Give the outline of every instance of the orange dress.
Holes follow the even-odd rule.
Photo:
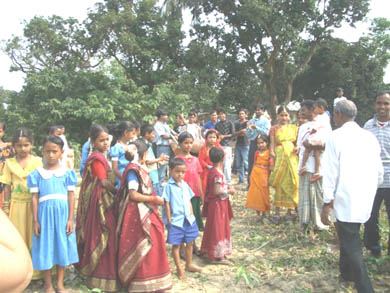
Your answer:
[[[270,156],[269,150],[267,150],[262,152],[256,151],[254,159],[254,164],[250,179],[251,184],[249,189],[246,203],[246,207],[257,211],[264,212],[268,212],[270,209],[270,197],[268,181],[269,173],[269,168],[272,163]]]

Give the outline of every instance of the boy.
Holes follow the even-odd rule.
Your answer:
[[[162,196],[164,200],[164,220],[168,229],[167,243],[172,244],[172,256],[176,266],[179,279],[184,279],[186,278],[183,270],[180,264],[179,248],[181,243],[186,243],[186,263],[185,270],[191,272],[201,272],[201,268],[192,263],[193,244],[198,235],[198,229],[192,209],[191,200],[194,194],[188,185],[183,179],[187,168],[185,161],[179,158],[174,158],[169,162],[170,178],[164,188],[163,194]]]
[[[140,127],[140,134],[145,143],[149,146],[148,153],[146,161],[146,165],[148,168],[149,174],[151,178],[154,191],[157,196],[161,196],[161,190],[159,181],[158,170],[158,165],[162,165],[167,164],[167,160],[168,158],[165,154],[161,154],[159,158],[155,158],[154,151],[153,153],[152,145],[155,135],[155,131],[153,125],[145,124]]]

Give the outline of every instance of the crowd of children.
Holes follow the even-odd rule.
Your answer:
[[[230,221],[234,216],[229,198],[235,191],[230,176],[231,172],[232,140],[244,136],[250,137],[253,154],[246,207],[256,210],[262,222],[271,211],[270,185],[276,190],[273,201],[275,212],[271,220],[276,223],[281,222],[280,209],[287,208],[286,220],[293,219],[298,203],[298,150],[296,145],[298,126],[290,123],[290,117],[287,108],[282,106],[277,109],[277,123],[269,129],[270,121],[263,125],[262,107],[258,107],[255,118],[248,123],[245,110],[240,110],[240,128],[236,131],[233,123],[229,122],[224,111],[220,111],[220,121],[215,110],[211,114],[211,120],[203,125],[197,125],[197,112],[190,112],[188,124],[180,115],[174,132],[167,124],[168,113],[162,110],[158,111],[155,125],[146,124],[141,126],[136,122],[123,121],[117,124],[109,130],[99,125],[91,125],[88,141],[83,145],[80,172],[82,180],[77,207],[76,226],[73,220],[75,205],[74,194],[77,178],[69,159],[70,148],[60,126],[51,127],[42,146],[42,159],[31,154],[33,138],[29,130],[22,128],[17,130],[12,139],[12,150],[15,156],[6,160],[0,179],[4,190],[3,207],[31,250],[35,279],[44,278],[46,292],[55,292],[51,279],[53,272],[57,273],[56,292],[66,292],[63,282],[65,267],[71,264],[86,278],[88,287],[111,292],[123,287],[132,292],[148,292],[163,291],[172,287],[171,274],[166,251],[166,242],[172,246],[172,256],[180,279],[185,278],[185,271],[199,273],[203,270],[192,262],[193,254],[206,256],[210,262],[229,263],[228,255],[232,252]],[[313,151],[316,158],[321,154],[314,146],[321,143],[321,131],[329,121],[325,117],[323,100],[319,100],[316,105],[320,119],[309,135],[303,163],[299,172],[306,173],[305,161]],[[239,166],[241,184],[247,163],[243,162]],[[204,231],[200,249],[194,241],[199,237],[199,231]],[[320,179],[318,163],[312,181]],[[4,122],[0,126],[0,140],[4,132],[5,126]],[[185,270],[180,263],[180,256],[186,259]],[[158,206],[162,207],[163,221],[159,213]],[[164,239],[164,226],[167,231],[167,240]],[[298,122],[304,123],[303,117],[299,117]],[[165,177],[168,168],[169,180]]]

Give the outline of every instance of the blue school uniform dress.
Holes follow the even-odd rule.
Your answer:
[[[118,163],[118,172],[119,170],[120,174],[124,174],[123,173],[126,167],[130,162],[125,158],[125,153],[126,153],[122,144],[118,143],[116,143],[110,150],[110,156],[112,161],[117,161]],[[116,188],[119,189],[120,185],[120,181],[121,179],[116,177]]]
[[[162,197],[169,203],[171,212],[171,222],[168,226],[168,230],[167,243],[174,245],[179,245],[184,242],[189,243],[193,242],[198,236],[199,232],[195,217],[191,211],[191,199],[195,195],[189,186],[183,179],[180,184],[180,185],[171,177],[168,181],[163,190]],[[167,226],[167,218],[164,208],[163,215],[164,222]]]
[[[41,270],[47,270],[56,265],[65,266],[75,263],[79,261],[77,249],[76,237],[75,230],[68,236],[66,232],[66,226],[69,216],[68,191],[74,191],[77,184],[77,177],[74,171],[62,167],[55,170],[48,170],[43,168],[39,168],[30,173],[27,178],[27,184],[31,193],[38,193],[38,220],[40,224],[40,236],[33,235],[32,252],[32,260],[34,269]]]

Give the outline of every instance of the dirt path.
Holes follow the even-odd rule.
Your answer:
[[[174,287],[170,292],[323,292],[354,292],[351,285],[339,281],[337,240],[333,229],[329,232],[312,233],[305,235],[301,232],[298,224],[289,221],[276,226],[267,220],[263,224],[257,221],[255,212],[245,208],[246,192],[239,191],[232,199],[232,203],[235,217],[231,223],[233,246],[232,265],[217,265],[209,264],[204,260],[194,256],[194,261],[203,268],[203,273],[187,273],[187,280],[179,281],[174,274]],[[377,259],[366,255],[366,261],[376,292],[390,292],[390,257],[384,257]],[[66,286],[73,292],[91,292],[85,287],[85,283],[71,267],[66,274]],[[41,292],[42,281],[34,281],[25,292]],[[387,223],[382,228],[383,240],[388,232]],[[172,271],[175,272],[175,267],[170,257]],[[201,237],[196,242],[200,245]],[[97,290],[92,292],[101,292]]]

